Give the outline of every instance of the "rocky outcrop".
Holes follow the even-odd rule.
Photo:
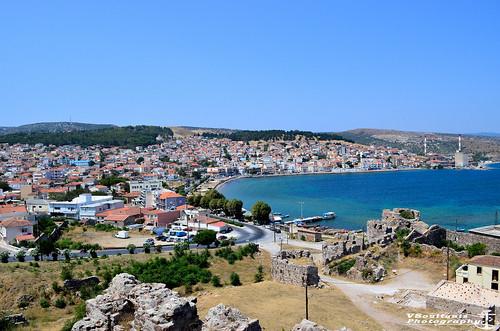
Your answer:
[[[100,283],[99,277],[93,276],[81,279],[71,279],[65,280],[63,285],[65,289],[70,290],[78,290],[83,287],[94,286]]]
[[[165,330],[180,331],[193,331],[201,329],[201,322],[198,317],[195,298],[182,298],[175,292],[167,288],[165,284],[151,283],[140,283],[134,276],[127,274],[119,274],[112,281],[105,293],[87,301],[86,306],[86,317],[73,325],[73,331],[93,330],[102,331],[112,331],[123,329],[161,331]]]
[[[332,331],[314,322],[305,319],[300,322],[300,323],[295,325],[292,330],[293,331]],[[352,330],[345,327],[344,327],[340,329],[335,331],[352,331]]]
[[[104,294],[86,302],[86,316],[74,324],[72,331],[119,331],[126,330],[159,331],[262,331],[258,320],[248,318],[235,308],[219,305],[209,310],[203,323],[198,316],[195,298],[183,298],[163,284],[155,283],[142,283],[130,274],[123,273],[115,276]]]
[[[262,329],[258,320],[252,320],[245,316],[237,309],[219,304],[208,311],[203,324],[202,331],[261,331]]]
[[[303,286],[307,285],[310,286],[317,286],[319,282],[318,268],[315,266],[309,251],[294,250],[292,251],[282,251],[276,256],[272,257],[271,270],[272,279],[282,283]]]

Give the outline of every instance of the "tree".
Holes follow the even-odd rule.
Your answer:
[[[9,253],[5,252],[1,252],[0,255],[0,261],[3,263],[8,263],[9,257]]]
[[[44,239],[46,240],[41,240],[38,245],[38,249],[40,253],[40,255],[44,256],[48,256],[56,249],[53,241]]]
[[[211,244],[215,242],[216,238],[216,232],[212,230],[200,230],[195,236],[192,241],[196,243],[199,245],[206,245],[208,249]]]
[[[24,251],[22,250],[20,251],[16,254],[16,257],[19,262],[23,262],[25,261],[25,257],[26,255]]]
[[[269,222],[269,215],[271,212],[271,207],[266,203],[262,201],[258,201],[253,205],[252,210],[252,215],[255,221],[262,225],[263,224],[268,224]]]
[[[134,244],[130,244],[127,246],[127,250],[128,250],[130,254],[134,254],[135,252],[136,246]]]
[[[150,244],[147,244],[147,243],[143,245],[144,253],[149,254],[151,250],[151,248]]]
[[[8,184],[7,182],[1,181],[0,182],[0,189],[4,191],[10,191],[11,189],[11,188]]]
[[[467,249],[468,254],[469,258],[471,258],[477,255],[482,255],[486,254],[487,248],[485,244],[481,243],[478,242],[471,245],[467,245],[466,249]]]
[[[241,284],[241,282],[239,276],[236,272],[232,272],[230,276],[230,281],[231,285],[236,286],[240,286]]]
[[[142,157],[139,157],[136,161],[137,164],[140,164],[144,162],[144,157],[140,156]]]
[[[226,214],[234,217],[240,219],[242,216],[243,201],[236,199],[226,200],[224,207],[224,210]]]

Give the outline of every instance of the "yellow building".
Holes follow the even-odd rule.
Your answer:
[[[499,286],[500,260],[500,256],[483,255],[477,256],[471,259],[468,264],[463,265],[456,270],[456,283],[472,283],[487,289],[498,290]]]

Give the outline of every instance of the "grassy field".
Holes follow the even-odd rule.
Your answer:
[[[198,297],[198,308],[200,316],[204,316],[210,308],[220,303],[238,308],[249,317],[258,319],[265,330],[289,330],[305,317],[304,288],[296,286],[282,284],[271,281],[245,285],[238,287],[225,287],[200,293]],[[368,330],[373,331],[382,329],[378,324],[355,307],[353,303],[340,292],[332,287],[322,289],[310,288],[309,293],[309,318],[326,327],[333,330],[345,326],[355,330]]]
[[[80,242],[90,244],[97,244],[104,248],[124,248],[131,244],[133,244],[138,247],[142,247],[146,239],[154,239],[154,236],[147,231],[140,232],[137,230],[129,231],[130,238],[126,239],[119,239],[113,236],[119,231],[97,231],[92,227],[83,227],[77,226],[75,227],[70,227],[68,230],[64,231],[62,238],[68,238],[75,242]],[[164,245],[167,243],[155,240],[155,245]]]
[[[92,275],[97,275],[106,268],[118,265],[124,268],[134,261],[145,261],[153,257],[158,256],[169,258],[172,253],[150,254],[142,254],[115,256],[93,260],[89,259],[73,260],[69,263],[61,261],[48,261],[38,262],[38,267],[26,262],[22,263],[16,263],[0,264],[0,312],[13,313],[22,312],[30,322],[29,326],[20,329],[25,330],[60,330],[66,321],[72,319],[75,309],[83,301],[75,295],[70,295],[56,292],[53,287],[54,282],[62,286],[61,272],[64,266],[70,267],[75,278],[80,278]],[[257,253],[253,259],[248,257],[236,262],[232,265],[222,258],[214,257],[210,260],[209,270],[214,274],[219,276],[223,285],[228,285],[231,272],[237,272],[243,285],[253,283],[259,265],[264,266],[264,279],[269,279],[270,269],[270,256],[266,253]],[[23,295],[30,295],[32,299],[29,306],[22,309],[18,307],[18,299]],[[193,287],[194,293],[216,289],[210,284],[200,284]],[[62,309],[54,307],[54,302],[63,296],[68,306]],[[48,308],[42,308],[39,301],[45,296],[52,305]],[[180,294],[185,294],[185,287],[175,288]]]

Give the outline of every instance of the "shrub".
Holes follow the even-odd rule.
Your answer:
[[[22,251],[19,251],[16,255],[17,260],[20,262],[24,262],[25,260],[25,252],[21,250]]]
[[[411,219],[415,218],[415,216],[413,212],[409,210],[401,210],[400,212],[400,216],[406,219]]]
[[[59,299],[58,297],[54,303],[54,305],[57,309],[58,308],[62,309],[66,307],[66,303],[64,299],[65,298],[60,297]]]
[[[230,276],[230,281],[231,285],[236,286],[240,286],[241,284],[240,279],[238,274],[234,272],[232,272]]]
[[[143,246],[144,250],[144,253],[149,254],[151,250],[151,246],[148,244],[144,244]]]
[[[256,283],[261,282],[264,280],[263,267],[262,265],[259,265],[258,270],[254,277]]]
[[[70,267],[64,266],[63,265],[60,276],[62,280],[68,280],[73,278],[73,276],[72,269]]]
[[[0,261],[3,263],[8,263],[9,255],[7,252],[3,252],[1,253],[0,254]]]
[[[63,290],[62,289],[56,281],[55,280],[52,284],[52,288],[55,293],[59,293]]]
[[[466,248],[468,253],[469,258],[471,258],[477,255],[485,255],[486,253],[486,245],[482,243],[474,243],[476,244],[469,245],[468,244]]]
[[[220,277],[216,275],[214,275],[213,277],[212,275],[211,282],[214,287],[222,287],[222,285],[220,281]]]
[[[39,302],[41,308],[49,308],[50,306],[50,302],[45,298],[41,298]]]
[[[69,262],[71,259],[71,255],[69,250],[67,249],[65,249],[63,254],[64,254],[65,261]]]
[[[128,250],[130,254],[134,254],[135,252],[136,246],[134,244],[130,244],[127,246],[127,250]]]
[[[341,261],[335,266],[339,275],[340,273],[341,275],[345,274],[353,267],[355,263],[355,259],[351,258]]]
[[[97,254],[95,250],[93,249],[92,248],[89,252],[89,253],[91,257],[91,258],[95,259],[97,258]]]

